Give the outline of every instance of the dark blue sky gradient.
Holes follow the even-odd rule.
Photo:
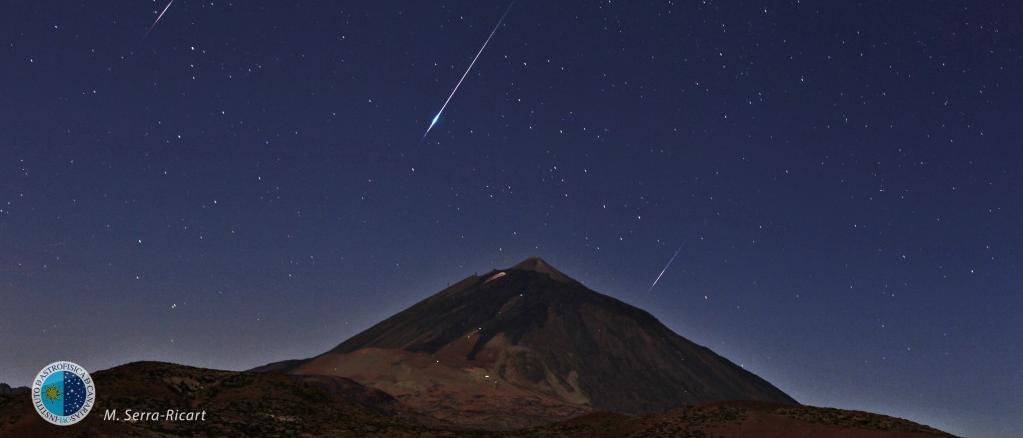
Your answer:
[[[1023,231],[1021,7],[1013,2],[620,2],[520,0],[424,144],[419,138],[508,3],[500,2],[299,2],[177,0],[147,39],[142,38],[163,2],[13,2],[0,11],[0,381],[23,386],[47,362],[72,359],[92,371],[144,358],[235,370],[319,353],[456,280],[537,254],[593,288],[649,310],[671,328],[757,373],[804,403],[874,411],[908,418],[971,437],[1023,435]],[[683,240],[688,243],[652,292],[650,284]]]

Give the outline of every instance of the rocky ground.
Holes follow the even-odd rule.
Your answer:
[[[869,413],[764,402],[726,402],[682,407],[650,415],[636,416],[599,412],[556,423],[521,430],[500,432],[468,429],[439,421],[432,417],[419,414],[386,393],[341,377],[222,371],[151,362],[138,362],[94,373],[98,401],[89,416],[81,423],[68,427],[56,427],[44,422],[36,413],[26,392],[0,396],[0,437],[110,437],[251,436],[428,437],[729,437],[749,436],[766,437],[801,436],[854,438],[861,437],[920,437],[951,436],[934,429],[904,420]],[[146,411],[206,410],[206,422],[138,422],[104,421],[103,414],[106,409]]]

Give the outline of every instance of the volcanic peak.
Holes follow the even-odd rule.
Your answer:
[[[541,258],[536,256],[532,256],[513,266],[510,270],[526,271],[540,273],[548,275],[553,280],[564,283],[578,283],[578,282],[558,270]]]

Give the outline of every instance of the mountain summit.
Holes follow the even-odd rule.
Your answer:
[[[384,391],[433,417],[463,425],[510,428],[541,424],[600,410],[631,414],[651,413],[689,404],[729,400],[749,400],[796,404],[789,396],[762,379],[709,350],[674,333],[647,312],[585,287],[536,256],[507,269],[470,276],[356,335],[326,353],[309,359],[283,362],[262,367],[262,371],[343,376]]]
[[[526,259],[509,269],[513,271],[517,270],[524,271],[528,271],[546,274],[553,280],[565,283],[577,283],[577,282],[556,269],[541,258],[535,256]]]

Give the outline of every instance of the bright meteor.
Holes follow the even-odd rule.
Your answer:
[[[157,17],[147,31],[144,38],[148,36],[149,34],[156,26],[173,3],[174,0],[170,0]]]
[[[652,291],[656,285],[665,273],[668,270],[675,259],[679,254],[682,248],[686,242],[684,241],[679,247],[653,282],[648,290],[648,292]]]
[[[436,125],[445,109],[469,73],[500,26],[515,2],[509,4],[504,13],[499,20],[466,70],[451,92],[438,112],[433,118],[427,129],[424,133],[422,138],[425,139],[432,128]]]

